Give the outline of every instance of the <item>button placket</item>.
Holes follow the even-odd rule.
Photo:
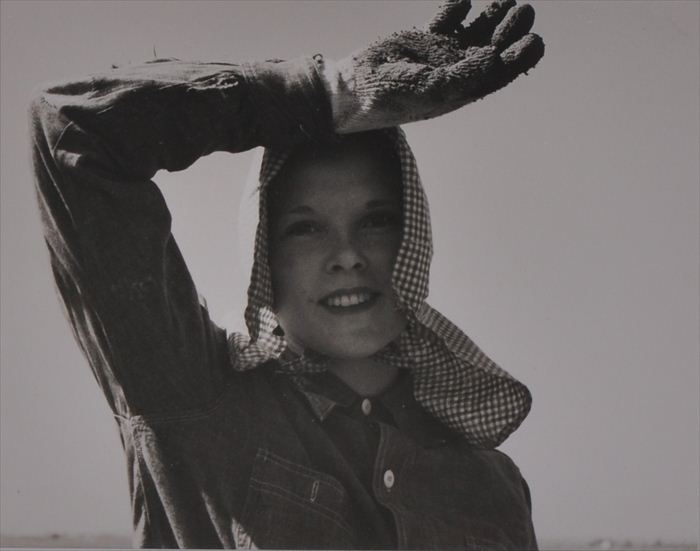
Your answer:
[[[385,426],[380,423],[380,443],[377,456],[375,460],[375,491],[380,502],[388,506],[393,499],[391,496],[392,490],[396,490],[397,476],[397,471],[400,467],[400,460],[396,455],[392,449],[392,445],[391,428]]]
[[[406,524],[406,520],[400,512],[401,508],[401,497],[402,493],[400,488],[402,472],[407,461],[410,448],[405,440],[395,428],[379,423],[380,433],[380,440],[374,466],[373,487],[377,501],[391,511],[395,525],[398,547],[403,549],[407,546],[408,528]]]

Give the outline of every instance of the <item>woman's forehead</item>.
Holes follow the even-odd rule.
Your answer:
[[[301,153],[291,157],[274,180],[269,191],[272,210],[292,208],[296,204],[319,203],[341,196],[352,202],[377,199],[401,201],[401,175],[400,166],[393,154],[385,149],[379,149],[366,142],[356,141],[345,144],[338,144],[324,149]]]

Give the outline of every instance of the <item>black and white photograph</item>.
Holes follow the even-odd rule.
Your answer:
[[[700,0],[0,0],[0,548],[43,548],[547,550],[698,550],[700,519]]]

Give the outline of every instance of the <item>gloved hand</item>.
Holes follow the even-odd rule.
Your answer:
[[[461,25],[471,8],[471,0],[446,0],[424,30],[402,31],[380,40],[336,63],[327,63],[324,72],[332,103],[335,132],[346,133],[398,125],[413,121],[428,119],[450,112],[487,95],[507,85],[519,75],[534,67],[544,53],[544,43],[537,34],[528,34],[534,22],[534,9],[528,4],[517,6],[515,0],[497,0],[465,27]]]

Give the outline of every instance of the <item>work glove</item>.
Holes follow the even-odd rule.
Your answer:
[[[452,111],[486,96],[510,83],[519,75],[533,68],[544,54],[544,43],[537,34],[528,34],[534,22],[534,10],[528,3],[517,6],[515,0],[497,0],[466,26],[462,24],[471,8],[471,0],[446,0],[424,30],[413,29],[396,33],[352,54],[336,63],[326,63],[324,69],[325,83],[330,93],[335,131],[345,133],[399,125],[418,120],[429,119]]]

